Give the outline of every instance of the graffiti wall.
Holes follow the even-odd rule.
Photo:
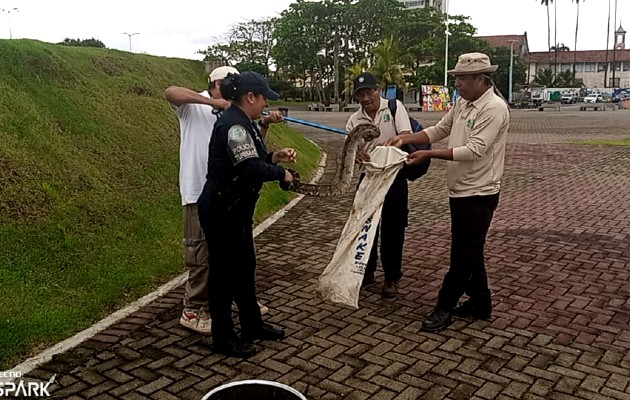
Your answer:
[[[450,95],[448,87],[439,85],[422,85],[423,111],[447,111],[450,107],[451,102],[450,99]]]

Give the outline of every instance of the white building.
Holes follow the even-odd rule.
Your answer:
[[[446,0],[398,0],[402,3],[409,9],[413,9],[429,7],[433,7],[445,13]]]

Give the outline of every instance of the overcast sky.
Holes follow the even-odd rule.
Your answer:
[[[10,21],[14,38],[28,38],[51,42],[59,42],[67,38],[89,39],[93,37],[104,42],[107,47],[125,50],[129,50],[129,37],[122,33],[140,33],[132,37],[132,51],[156,55],[194,59],[201,59],[197,51],[213,43],[229,30],[229,25],[250,19],[276,16],[291,4],[294,0],[181,0],[177,2],[155,1],[151,2],[111,0],[101,2],[72,0],[0,0],[0,8],[5,9],[19,8],[17,12],[0,14],[0,38],[8,39]],[[545,51],[547,44],[547,25],[546,8],[540,5],[540,0],[449,0],[449,14],[471,16],[471,22],[478,30],[478,35],[520,34],[527,31],[531,51]],[[581,12],[578,50],[605,49],[608,8],[608,0],[582,0],[580,7]],[[558,41],[573,49],[576,11],[576,5],[570,0],[558,0]],[[617,27],[620,22],[630,29],[630,0],[618,0]],[[627,42],[630,49],[630,33]],[[610,44],[614,40],[611,33]]]

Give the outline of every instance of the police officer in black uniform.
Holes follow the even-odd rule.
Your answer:
[[[207,181],[198,201],[200,222],[208,244],[209,262],[209,306],[212,323],[212,348],[214,352],[231,356],[247,358],[255,354],[254,340],[278,340],[284,338],[284,330],[263,322],[256,297],[255,282],[256,259],[253,236],[253,214],[260,191],[265,181],[292,181],[292,174],[275,163],[282,162],[295,162],[295,149],[283,149],[276,152],[268,153],[258,126],[254,121],[260,118],[268,100],[277,100],[278,94],[271,90],[265,78],[257,73],[248,71],[241,74],[231,74],[222,82],[221,93],[224,99],[231,100],[232,104],[216,122],[210,142]],[[234,331],[231,308],[233,300],[238,307],[241,330],[240,339]]]

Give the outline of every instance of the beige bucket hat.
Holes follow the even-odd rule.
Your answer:
[[[491,73],[496,71],[499,65],[492,65],[490,59],[486,54],[480,53],[467,53],[459,56],[458,61],[454,69],[446,71],[452,75],[457,75],[478,74]]]

